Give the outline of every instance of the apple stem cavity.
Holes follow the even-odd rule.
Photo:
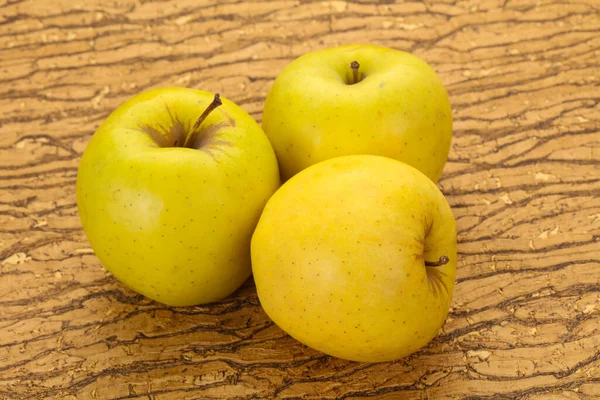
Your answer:
[[[449,261],[449,257],[445,255],[441,255],[443,256],[440,256],[439,260],[435,262],[427,261],[425,261],[425,266],[428,267],[437,267],[442,266],[448,263]]]
[[[183,147],[189,147],[193,146],[197,136],[199,132],[199,128],[202,123],[208,116],[211,112],[222,104],[219,93],[215,93],[213,100],[204,111],[197,120],[193,126],[191,132],[187,137],[184,143]]]
[[[350,67],[352,70],[353,76],[353,80],[351,83],[351,84],[355,84],[361,81],[360,77],[359,72],[360,65],[358,61],[352,61],[350,65]]]

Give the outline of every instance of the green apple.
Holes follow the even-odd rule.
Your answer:
[[[313,348],[339,358],[367,362],[390,361],[409,355],[425,345],[437,334],[447,315],[454,287],[457,255],[455,222],[451,209],[436,185],[422,173],[407,164],[381,156],[357,155],[330,159],[307,168],[286,182],[267,203],[253,236],[251,246],[252,268],[261,305],[272,320],[292,337]]]
[[[121,282],[147,297],[169,305],[184,306],[216,301],[235,291],[251,274],[250,257],[250,239],[266,201],[277,190],[280,181],[276,158],[268,139],[257,123],[244,111],[232,102],[207,92],[183,88],[165,88],[143,92],[135,96],[117,108],[101,125],[92,137],[81,159],[77,179],[77,203],[83,228],[95,253],[106,268]]]
[[[357,154],[380,155],[400,160],[417,168],[435,182],[439,179],[447,159],[452,137],[452,119],[450,102],[446,90],[434,70],[423,60],[411,54],[387,48],[367,45],[348,45],[314,52],[301,56],[285,67],[268,93],[263,112],[263,128],[270,140],[278,157],[282,178],[286,180],[303,169],[320,161],[339,156]]]

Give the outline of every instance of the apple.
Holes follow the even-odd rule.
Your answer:
[[[436,185],[422,173],[407,164],[384,157],[368,155],[356,155],[335,158],[318,163],[302,171],[286,182],[267,203],[253,236],[251,244],[252,267],[260,303],[270,318],[288,334],[312,348],[339,358],[365,362],[390,361],[409,355],[427,344],[438,332],[448,313],[454,287],[457,255],[455,222],[451,209]]]
[[[446,90],[434,70],[423,60],[406,52],[370,45],[346,45],[305,54],[286,66],[276,79],[267,96],[263,112],[262,125],[278,157],[282,178],[286,180],[303,169],[320,161],[338,156],[358,154],[380,155],[396,159],[414,166],[435,182],[439,179],[447,159],[452,137],[452,119],[450,102]]]
[[[278,188],[280,181],[276,158],[268,139],[258,124],[243,110],[232,102],[208,92],[183,88],[162,88],[141,93],[122,104],[103,122],[91,139],[81,159],[77,179],[77,203],[83,228],[95,253],[105,267],[120,281],[134,290],[152,299],[169,305],[184,306],[216,301],[235,291],[251,274],[250,243],[252,233],[267,200]]]

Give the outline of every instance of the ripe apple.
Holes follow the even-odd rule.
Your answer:
[[[253,236],[251,246],[252,268],[261,305],[272,320],[290,335],[306,345],[333,356],[356,361],[375,362],[394,360],[413,353],[425,345],[437,334],[447,315],[454,287],[457,254],[455,221],[451,210],[443,195],[432,181],[413,167],[393,159],[369,155],[356,155],[330,159],[307,168],[286,182],[267,203]]]
[[[169,305],[184,306],[216,301],[235,291],[251,274],[250,257],[250,242],[252,233],[266,202],[279,186],[279,176],[276,158],[268,139],[257,123],[242,109],[230,101],[204,91],[181,88],[164,88],[144,92],[135,96],[117,108],[101,125],[93,136],[82,157],[77,176],[77,202],[83,228],[93,249],[104,266],[121,282],[147,297]]]
[[[347,45],[305,54],[285,67],[268,93],[263,112],[263,129],[269,138],[278,157],[282,178],[286,180],[308,166],[333,157],[356,154],[369,154],[390,157],[414,166],[435,182],[439,179],[448,156],[452,133],[452,119],[450,102],[445,88],[434,70],[420,58],[404,52],[382,47],[367,45]]]

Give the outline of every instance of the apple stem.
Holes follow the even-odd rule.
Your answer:
[[[355,61],[352,61],[350,65],[351,68],[353,72],[353,82],[351,83],[355,84],[359,82],[360,81],[359,72],[360,65],[359,62]]]
[[[425,261],[425,266],[430,267],[438,267],[447,264],[449,261],[449,257],[444,255],[443,255],[441,256],[440,256],[439,260],[435,262],[427,261]]]
[[[186,139],[184,143],[183,147],[187,147],[192,146],[196,139],[198,133],[198,129],[202,123],[208,116],[211,112],[222,104],[219,93],[215,93],[213,100],[204,111],[197,120],[193,126],[191,132]]]

